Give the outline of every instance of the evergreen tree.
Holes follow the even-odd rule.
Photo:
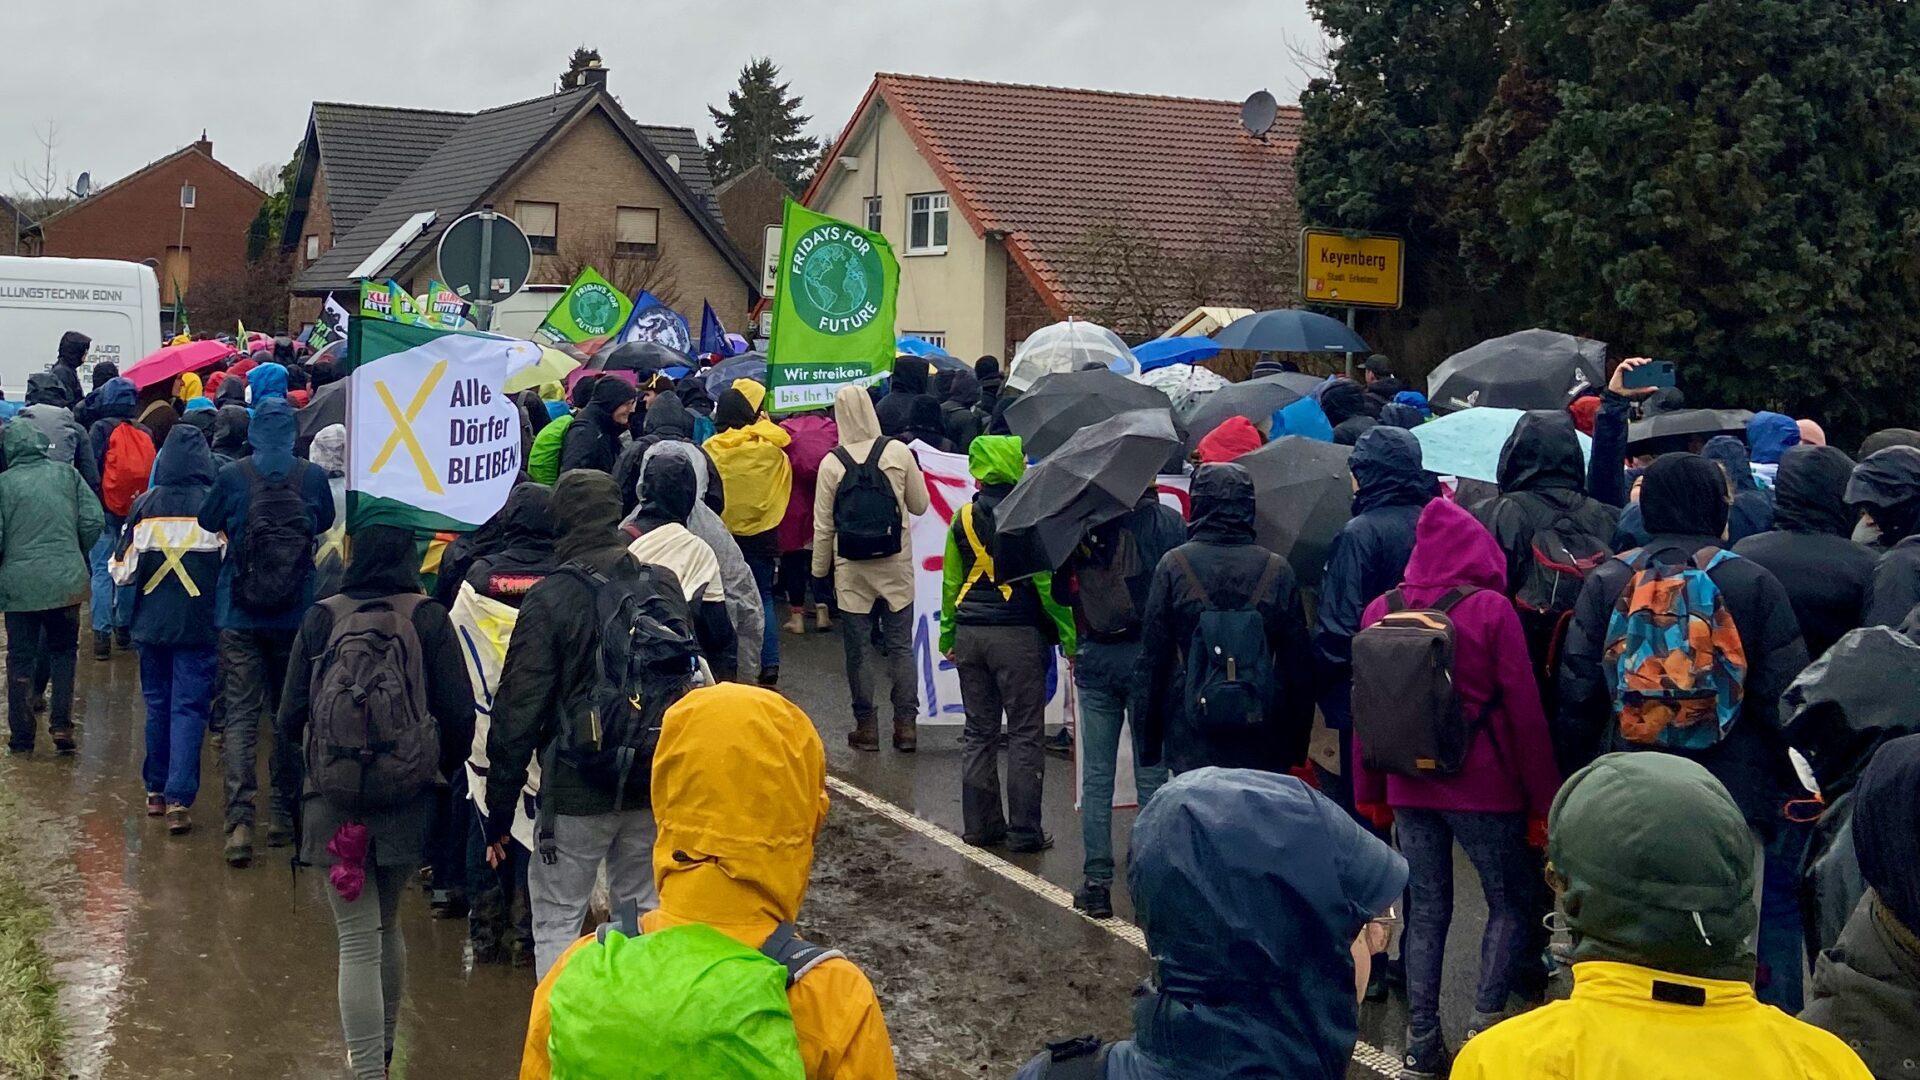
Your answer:
[[[803,100],[789,93],[789,84],[779,81],[779,68],[767,57],[753,58],[741,71],[737,88],[729,92],[726,110],[708,107],[719,136],[707,139],[706,152],[709,168],[717,183],[757,165],[764,165],[791,190],[799,191],[801,178],[813,168],[820,142],[802,133],[812,117],[798,113]]]

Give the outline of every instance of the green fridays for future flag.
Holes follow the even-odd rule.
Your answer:
[[[610,336],[624,326],[632,309],[632,301],[593,268],[584,269],[549,312],[536,331],[537,338],[546,344],[577,343],[594,338]]]
[[[372,318],[356,318],[350,322],[347,350],[349,454],[348,459],[349,531],[375,522],[420,530],[467,531],[485,522],[505,503],[520,466],[520,423],[515,405],[500,389],[510,375],[540,360],[540,347],[529,341],[469,332],[452,332]]]
[[[811,211],[790,199],[785,202],[772,331],[768,351],[768,412],[784,413],[829,406],[841,386],[869,385],[891,371],[895,342],[894,327],[899,265],[885,237]]]

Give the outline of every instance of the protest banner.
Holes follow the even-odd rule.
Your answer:
[[[444,331],[365,317],[351,321],[345,370],[348,377],[348,505],[350,530],[375,522],[420,530],[470,531],[488,520],[506,501],[520,466],[520,427],[517,409],[500,389],[510,375],[539,360],[540,348],[532,342],[477,333]]]
[[[830,406],[841,386],[870,386],[891,372],[894,353],[894,331],[899,265],[885,237],[811,211],[790,199],[784,203],[782,246],[768,354],[768,412],[775,415]]]
[[[448,286],[437,279],[430,279],[426,290],[415,299],[415,306],[421,314],[423,324],[442,329],[473,329],[473,324],[468,315],[470,307],[469,303]]]
[[[549,311],[545,319],[535,331],[536,339],[545,344],[579,343],[590,339],[610,337],[625,325],[633,306],[631,301],[592,267],[586,267]]]
[[[643,290],[633,298],[631,312],[616,338],[617,343],[650,342],[662,345],[684,354],[690,354],[693,346],[689,326],[685,318],[647,291]]]

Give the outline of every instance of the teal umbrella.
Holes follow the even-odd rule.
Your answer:
[[[1497,483],[1501,451],[1520,418],[1526,414],[1524,410],[1486,407],[1466,409],[1433,419],[1411,430],[1421,444],[1424,469],[1439,475]],[[1592,440],[1581,432],[1579,437],[1583,458],[1590,456]]]

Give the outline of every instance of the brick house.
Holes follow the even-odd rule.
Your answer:
[[[191,302],[194,282],[237,281],[247,273],[247,232],[267,195],[213,157],[213,145],[203,138],[45,217],[38,224],[37,254],[60,257],[111,259],[150,263],[155,267],[163,308],[172,305],[176,283]]]
[[[722,182],[714,190],[715,198],[722,212],[728,233],[737,247],[757,269],[779,258],[778,250],[766,251],[767,226],[779,226],[783,218],[784,202],[791,192],[765,165],[756,165]]]
[[[630,291],[642,285],[696,320],[704,300],[731,325],[741,322],[757,294],[759,272],[747,263],[724,231],[699,141],[690,129],[638,125],[606,91],[604,68],[594,67],[569,76],[572,84],[556,94],[470,114],[319,102],[313,104],[282,241],[294,260],[289,326],[312,322],[329,291],[344,297],[359,286],[352,272],[409,219],[426,210],[435,215],[427,228],[369,274],[393,278],[417,293],[437,271],[435,253],[439,237],[455,219],[486,204],[514,217],[528,235],[535,253],[530,284],[565,284],[579,265],[590,264]]]
[[[1197,304],[1285,307],[1295,287],[1298,222],[1294,188],[1294,160],[1302,122],[1299,108],[1283,107],[1266,139],[1256,139],[1240,125],[1241,103],[878,73],[801,200],[809,207],[885,234],[902,264],[897,331],[927,338],[963,358],[990,353],[1005,358],[1034,328],[1071,316],[1102,322],[1132,340],[1155,336]]]

